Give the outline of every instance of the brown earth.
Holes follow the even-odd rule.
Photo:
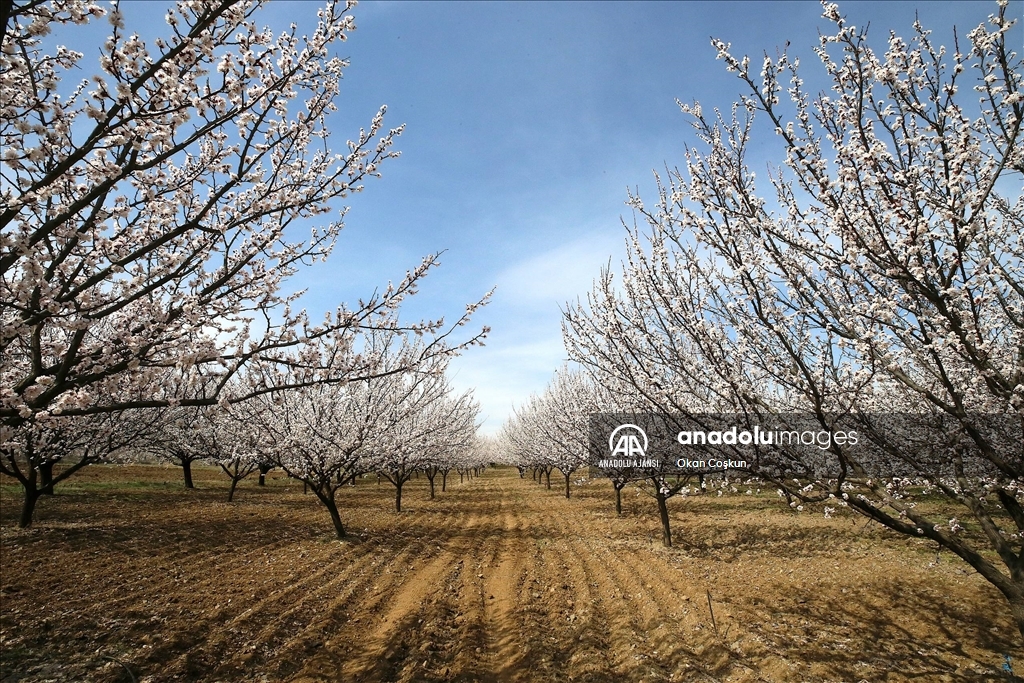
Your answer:
[[[392,512],[391,487],[368,479],[338,494],[352,540],[334,541],[327,513],[295,483],[273,475],[263,489],[246,479],[232,504],[224,502],[227,480],[212,469],[196,470],[197,491],[183,490],[177,470],[157,466],[89,467],[38,504],[36,525],[25,531],[15,527],[20,497],[9,479],[0,488],[0,681],[284,681],[310,683],[341,681],[1001,681],[1005,653],[1024,671],[1018,637],[1000,595],[962,562],[921,540],[899,538],[856,517],[789,512],[767,493],[671,500],[678,548],[662,549],[654,501],[629,490],[623,518],[614,515],[612,487],[604,481],[578,482],[571,501],[507,469],[497,469],[428,500],[425,479],[410,481],[401,515]]]

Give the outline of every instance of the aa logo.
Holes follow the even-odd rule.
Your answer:
[[[612,457],[635,458],[644,458],[648,447],[648,437],[642,428],[632,424],[623,424],[613,430],[609,438],[609,447]]]

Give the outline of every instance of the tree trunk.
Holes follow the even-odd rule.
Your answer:
[[[234,493],[238,482],[238,478],[232,477],[227,499],[227,502],[232,502]]]
[[[546,480],[546,488],[550,490],[551,488],[551,470],[549,469],[545,472]]]
[[[40,496],[40,492],[37,488],[36,490],[34,480],[31,486],[23,485],[25,495],[19,524],[19,528],[26,528],[30,526],[33,520],[33,515],[36,502]]]
[[[616,511],[618,516],[621,516],[622,512],[622,502],[621,495],[622,487],[614,483],[612,484],[615,489],[616,499]]]
[[[1012,616],[1017,626],[1023,640],[1024,638],[1024,595],[1016,598],[1009,598]]]
[[[191,468],[191,460],[184,460],[181,465],[183,470],[184,482],[185,487],[189,489],[195,489],[193,482]]]
[[[436,473],[432,476],[428,471],[427,476],[430,486],[430,499],[435,499],[435,481]]]
[[[321,500],[329,511],[336,533],[337,538],[340,540],[346,538],[346,532],[343,524],[336,504],[333,497],[333,493],[322,496]]]
[[[40,478],[40,494],[44,495],[53,496],[54,494],[53,481],[53,462],[48,461],[39,465]]]
[[[448,472],[446,471],[442,473],[442,492],[446,492],[446,483]]]
[[[662,540],[665,547],[672,547],[672,543],[669,514],[667,507],[667,496],[661,491],[660,482],[655,482],[656,490],[656,495],[662,526],[663,535]]]
[[[260,465],[259,468],[259,473],[258,486],[265,486],[265,480],[266,474],[274,467],[267,465]]]
[[[404,483],[400,479],[396,484],[396,498],[395,500],[396,512],[401,512],[402,487]]]
[[[565,497],[570,500],[570,474],[564,474],[565,482]]]
[[[43,492],[38,485],[38,476],[36,468],[29,468],[27,477],[17,477],[22,485],[25,495],[19,523],[19,528],[26,528],[32,525],[36,503]],[[92,462],[83,458],[78,462],[62,471],[58,478],[66,478]],[[30,446],[29,461],[31,462],[32,451]],[[54,482],[52,478],[50,482],[51,488]]]

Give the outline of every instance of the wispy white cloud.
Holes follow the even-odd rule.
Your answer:
[[[514,406],[521,405],[531,394],[542,390],[565,356],[561,335],[554,335],[545,338],[519,343],[490,344],[482,349],[472,351],[452,363],[452,382],[460,390],[473,389],[475,397],[481,403],[481,417],[484,421],[483,432],[494,434],[511,413]]]
[[[496,324],[485,347],[471,350],[452,364],[453,382],[460,389],[473,388],[484,419],[483,432],[495,433],[514,407],[523,404],[531,393],[540,392],[566,357],[561,335],[561,307],[589,291],[602,266],[611,259],[616,267],[622,251],[622,235],[620,231],[597,231],[509,265],[497,275],[498,288],[492,312],[502,323]]]
[[[623,236],[622,229],[617,230],[597,232],[557,247],[515,264],[502,271],[498,278],[498,294],[516,307],[532,309],[550,306],[556,307],[585,295],[602,268],[611,258],[614,266],[618,262],[617,255],[622,252]]]

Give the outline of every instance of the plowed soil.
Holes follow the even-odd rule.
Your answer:
[[[182,489],[177,469],[152,466],[88,467],[39,504],[36,525],[25,531],[15,527],[21,497],[8,479],[2,482],[0,557],[0,681],[147,681],[284,681],[307,683],[345,681],[1006,681],[1004,654],[1024,671],[1017,635],[1001,596],[962,562],[920,540],[900,538],[853,516],[793,513],[766,493],[671,500],[677,547],[664,550],[653,500],[629,491],[623,517],[614,515],[612,488],[604,481],[575,483],[571,500],[507,469],[493,469],[463,484],[450,481],[448,491],[430,501],[424,479],[408,484],[401,513],[393,512],[390,485],[369,479],[338,493],[351,540],[335,541],[326,512],[296,484],[273,474],[264,488],[243,481],[232,504],[224,502],[227,482],[213,470],[197,470],[197,490]]]

